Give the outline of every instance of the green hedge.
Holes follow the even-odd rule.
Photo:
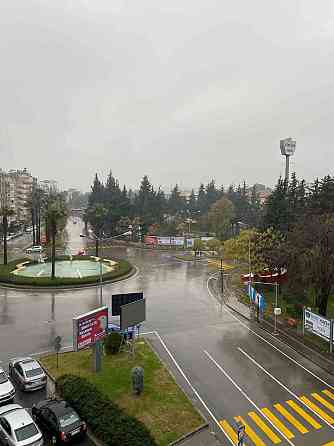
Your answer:
[[[49,277],[28,277],[18,276],[10,273],[15,269],[17,264],[27,261],[31,261],[31,259],[25,258],[21,258],[10,262],[6,265],[0,265],[0,283],[7,283],[15,285],[48,287],[49,286],[63,286],[87,284],[93,284],[99,282],[99,275],[89,276],[81,278],[64,278],[56,277],[52,279]],[[107,281],[114,280],[131,272],[132,265],[125,260],[117,260],[118,264],[114,271],[103,274],[103,281]],[[73,256],[73,260],[85,260],[90,259],[90,256]],[[69,256],[61,256],[56,258],[59,260],[68,260]]]
[[[90,383],[87,379],[72,375],[64,375],[57,380],[57,391],[79,414],[87,423],[94,434],[103,442],[108,446],[155,446],[156,444],[150,432],[142,422],[124,412],[121,408],[100,392],[94,384]]]

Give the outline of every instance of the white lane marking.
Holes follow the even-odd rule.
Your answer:
[[[40,277],[43,273],[45,269],[40,269],[42,270],[38,272],[37,276]]]
[[[232,445],[234,445],[234,443],[224,430],[217,419],[209,408],[204,401],[185,374],[182,369],[179,365],[170,351],[161,337],[157,331],[154,331],[155,334],[159,340],[169,356],[178,370],[181,374],[191,389],[205,408],[214,421]]]
[[[204,352],[207,356],[223,374],[236,388],[248,401],[258,412],[262,417],[266,419],[266,420],[290,445],[290,446],[294,446],[294,443],[291,442],[272,422],[266,415],[262,413],[262,412],[255,402],[249,397],[233,379],[217,362],[205,349]]]
[[[334,426],[331,425],[328,421],[323,418],[315,411],[305,403],[303,402],[299,396],[298,396],[291,390],[287,387],[267,370],[253,358],[248,354],[241,348],[239,346],[238,350],[244,355],[259,368],[278,384],[305,407],[312,412],[326,424],[333,430],[334,430]]]
[[[77,269],[77,273],[79,278],[82,278],[82,276],[79,270],[80,269]]]
[[[257,333],[249,327],[244,323],[227,308],[225,307],[222,309],[226,312],[237,321],[252,334],[260,339],[282,355],[301,368],[315,378],[333,390],[334,390],[334,386],[330,384],[326,381],[310,370],[308,369],[296,360],[284,352],[279,348],[275,346],[266,339]],[[215,298],[208,286],[209,280],[213,277],[209,277],[207,283],[207,288],[209,293],[211,297]],[[283,342],[273,336],[269,335],[272,339],[278,341]],[[288,344],[283,344],[287,347],[292,350],[293,350]]]

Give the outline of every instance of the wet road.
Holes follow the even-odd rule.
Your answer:
[[[111,253],[117,257],[126,257],[137,266],[139,272],[133,277],[120,283],[104,285],[104,302],[108,303],[112,293],[143,291],[147,301],[147,320],[142,328],[143,332],[154,332],[146,335],[156,349],[171,368],[177,380],[204,415],[210,420],[212,428],[225,445],[235,442],[236,420],[246,425],[247,445],[265,446],[274,444],[291,445],[327,445],[334,440],[334,378],[280,342],[219,305],[208,289],[208,272],[206,264],[177,261],[172,253],[144,251],[139,249],[114,247]],[[72,316],[94,309],[99,303],[99,288],[86,288],[81,290],[36,292],[0,289],[0,333],[1,345],[0,358],[4,363],[14,355],[49,350],[55,336],[62,335],[64,346],[72,343]],[[74,224],[69,233],[77,236],[82,228]]]

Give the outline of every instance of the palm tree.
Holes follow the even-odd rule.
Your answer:
[[[55,274],[56,242],[56,235],[59,230],[65,228],[68,213],[65,202],[64,197],[60,194],[51,193],[47,198],[45,215],[48,226],[49,232],[51,236],[51,260],[52,264],[51,277],[53,279],[55,278]]]
[[[3,205],[0,209],[0,215],[2,215],[2,219],[3,237],[3,258],[4,258],[3,262],[6,266],[8,262],[7,237],[8,231],[8,217],[12,216],[16,213],[9,206],[5,205]]]
[[[87,218],[89,222],[93,228],[95,236],[95,254],[97,258],[99,255],[99,240],[103,234],[103,227],[104,227],[107,214],[107,210],[102,203],[98,203],[89,207],[87,210]]]

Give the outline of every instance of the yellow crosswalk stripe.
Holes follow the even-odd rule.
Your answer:
[[[332,441],[331,442],[321,445],[323,446],[334,446],[334,441]]]
[[[311,409],[315,412],[323,419],[329,423],[332,424],[334,424],[334,419],[331,417],[325,412],[320,408],[304,396],[302,396],[301,395],[300,400],[304,403]]]
[[[286,438],[290,439],[294,438],[294,434],[288,429],[287,429],[281,421],[268,409],[266,408],[262,408],[261,411],[276,427],[280,432],[284,434]]]
[[[289,400],[285,402],[298,414],[304,419],[313,427],[318,430],[319,429],[322,427],[319,423],[315,420],[305,411],[298,405],[293,401],[291,400]]]
[[[232,440],[235,445],[237,445],[238,441],[238,439],[237,435],[235,431],[226,420],[221,420],[219,423],[228,437]]]
[[[297,430],[303,434],[309,432],[298,420],[285,409],[282,405],[277,403],[274,406],[279,413],[285,418],[289,421],[289,423],[293,425]]]
[[[255,412],[249,412],[248,414],[249,416],[252,420],[267,436],[274,444],[278,444],[282,441],[281,440],[266,424]]]
[[[333,412],[334,412],[334,405],[330,403],[318,394],[316,393],[311,393],[312,397],[318,401],[327,408]]]
[[[266,446],[265,444],[258,436],[251,427],[247,424],[243,418],[239,416],[240,417],[234,417],[237,422],[241,422],[245,427],[245,432],[246,434],[256,446]]]
[[[334,394],[330,391],[326,389],[327,390],[322,390],[322,394],[323,393],[331,399],[334,400]]]

